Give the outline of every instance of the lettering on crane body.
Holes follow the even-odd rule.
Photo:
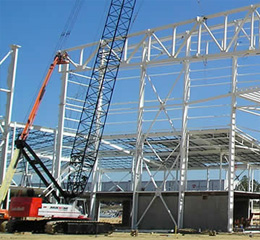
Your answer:
[[[41,208],[39,208],[38,215],[43,217],[62,218],[87,218],[87,216],[81,213],[79,209],[72,205],[62,204],[55,204],[43,203]]]

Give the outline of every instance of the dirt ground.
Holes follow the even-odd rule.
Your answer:
[[[120,232],[114,232],[113,234],[105,236],[106,235],[56,235],[38,234],[24,233],[14,234],[0,233],[0,239],[3,240],[80,240],[87,239],[110,240],[131,240],[135,239],[140,240],[168,240],[172,239],[187,240],[198,240],[211,239],[215,240],[219,239],[224,240],[239,240],[260,239],[260,234],[252,234],[248,233],[240,234],[218,234],[215,236],[210,236],[207,234],[187,234],[183,235],[179,234],[155,233],[139,233],[137,237],[132,237],[129,232],[122,233]]]

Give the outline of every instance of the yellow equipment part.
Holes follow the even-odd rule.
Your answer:
[[[9,166],[5,175],[5,177],[0,188],[0,205],[2,204],[5,199],[12,180],[15,172],[16,170],[17,164],[20,157],[20,149],[15,149],[13,156],[10,162]]]

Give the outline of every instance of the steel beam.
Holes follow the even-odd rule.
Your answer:
[[[7,94],[6,107],[6,111],[4,123],[4,131],[2,136],[3,144],[1,153],[2,155],[1,165],[0,172],[0,182],[1,184],[5,176],[6,167],[7,163],[8,152],[9,144],[10,132],[10,128],[12,112],[13,102],[14,92],[16,73],[17,68],[18,52],[20,46],[16,45],[11,45],[11,52],[12,50],[11,57],[11,61],[9,67],[7,79],[7,84],[8,90]]]

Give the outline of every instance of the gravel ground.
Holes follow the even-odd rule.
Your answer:
[[[80,240],[87,239],[110,240],[131,240],[135,239],[142,240],[156,240],[172,239],[189,240],[198,240],[211,239],[215,240],[219,239],[224,240],[239,240],[260,239],[260,234],[252,234],[248,233],[242,234],[218,234],[215,236],[210,236],[207,234],[184,234],[186,235],[179,234],[147,233],[139,233],[137,237],[132,237],[129,232],[122,233],[114,232],[113,234],[105,236],[106,235],[56,235],[38,234],[24,233],[14,234],[0,233],[0,239],[3,240]]]

